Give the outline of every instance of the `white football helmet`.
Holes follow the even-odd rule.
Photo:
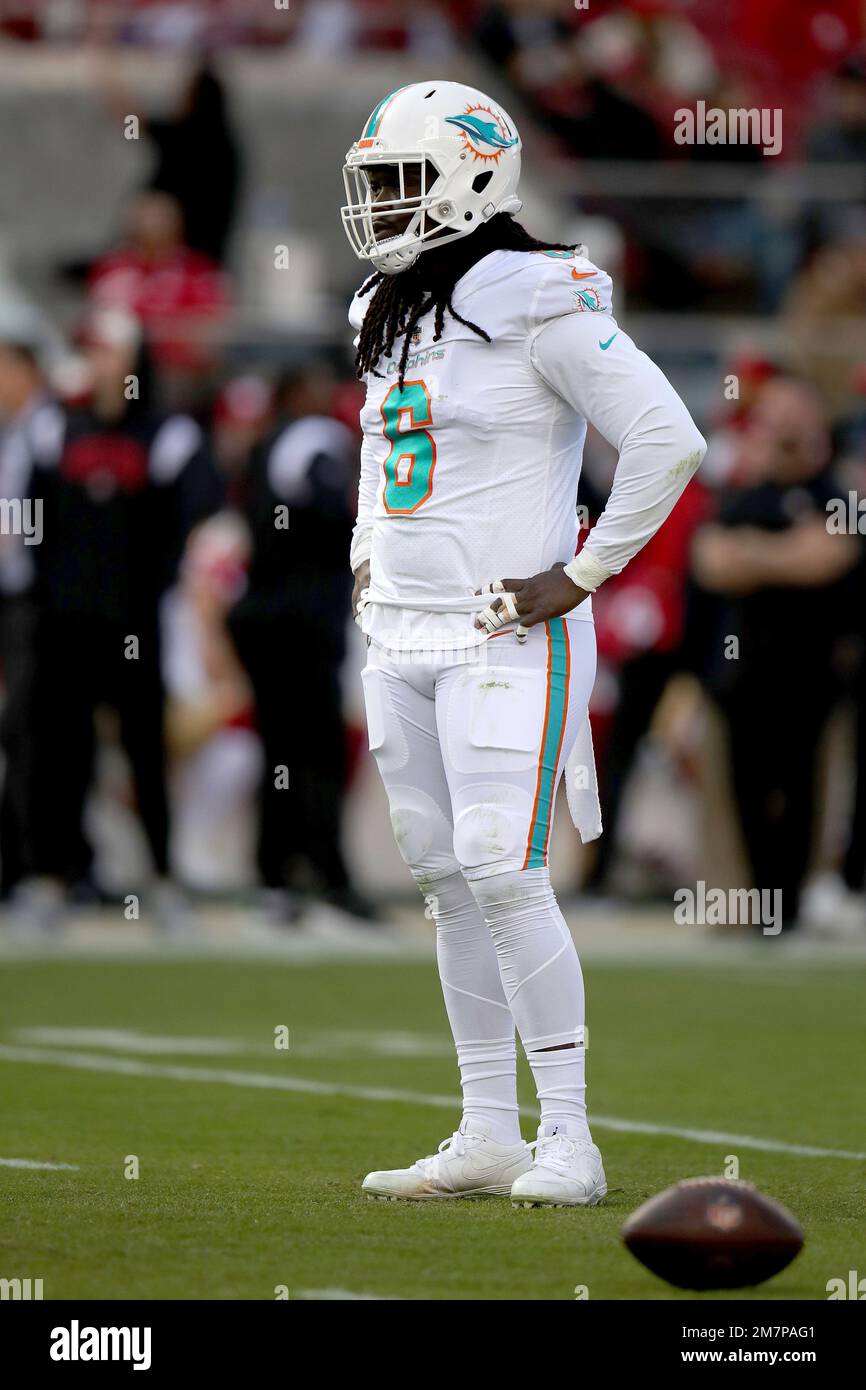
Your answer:
[[[411,266],[422,252],[470,234],[497,213],[516,214],[523,205],[516,194],[521,164],[521,140],[513,122],[503,108],[478,90],[459,83],[433,80],[403,87],[383,98],[372,112],[360,136],[347,153],[343,173],[347,202],[341,211],[344,229],[356,255],[386,274],[395,274]],[[400,195],[382,198],[383,191]]]

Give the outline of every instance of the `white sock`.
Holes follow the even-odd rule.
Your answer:
[[[495,943],[503,987],[535,1080],[543,1123],[566,1123],[589,1135],[585,1103],[584,992],[582,973],[572,938],[556,902],[546,866],[471,880],[471,887]]]
[[[580,1132],[578,1137],[591,1140],[586,1111],[585,1058],[583,1043],[578,1046],[557,1051],[527,1051],[527,1057],[535,1080],[541,1111],[541,1124],[545,1133],[553,1133],[552,1126],[564,1125],[569,1127],[569,1133],[573,1138],[572,1126]]]
[[[444,999],[457,1050],[463,1095],[463,1118],[481,1118],[490,1126],[490,1137],[501,1144],[515,1144],[521,1141],[517,1095],[514,1022],[503,991],[497,956],[489,929],[461,872],[429,885],[426,896],[437,926],[437,956]]]

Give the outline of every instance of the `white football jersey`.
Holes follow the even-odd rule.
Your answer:
[[[528,577],[573,559],[578,538],[577,489],[588,418],[622,453],[642,444],[640,473],[659,477],[653,509],[647,496],[621,498],[608,523],[611,545],[595,552],[609,573],[623,566],[632,534],[636,551],[666,516],[688,478],[662,479],[688,453],[688,477],[698,463],[703,442],[669,383],[612,319],[611,278],[579,253],[496,250],[481,259],[458,280],[452,300],[456,312],[488,333],[489,343],[446,312],[442,337],[434,342],[434,313],[427,313],[414,331],[402,390],[397,379],[403,336],[367,378],[358,515],[352,565],[369,553],[371,568],[370,605],[361,619],[364,631],[390,647],[471,646],[486,639],[473,625],[472,615],[486,604],[474,595],[497,579]],[[358,331],[374,291],[352,301],[350,323]],[[591,600],[586,600],[572,616],[591,621]],[[647,421],[647,412],[660,410],[660,419]],[[667,504],[658,516],[660,495]]]

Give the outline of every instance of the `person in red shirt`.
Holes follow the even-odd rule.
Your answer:
[[[207,374],[216,362],[219,330],[229,310],[231,297],[228,279],[214,259],[185,245],[182,212],[176,199],[162,191],[148,190],[135,195],[127,210],[125,244],[99,258],[91,269],[88,280],[90,298],[97,306],[119,308],[133,314],[143,324],[157,370],[168,376],[199,377]]]

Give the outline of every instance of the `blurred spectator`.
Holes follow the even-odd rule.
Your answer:
[[[807,142],[807,155],[813,162],[866,164],[866,56],[862,54],[851,56],[830,79],[824,101],[824,119],[812,131]]]
[[[161,373],[163,393],[172,402],[180,399],[213,370],[218,360],[219,330],[226,317],[230,300],[229,283],[214,259],[184,244],[182,211],[176,199],[167,193],[153,191],[136,194],[127,209],[124,245],[98,259],[89,273],[89,293],[95,306],[118,308],[136,316],[143,324],[157,370]]]
[[[866,216],[862,229],[848,242],[822,247],[792,286],[785,308],[785,327],[793,363],[814,383],[834,425],[864,411],[861,377],[866,363]]]
[[[862,0],[795,0],[730,0],[725,7],[709,5],[697,7],[699,21],[715,42],[723,65],[729,65],[735,52],[738,60],[745,60],[762,83],[766,94],[763,104],[775,105],[782,94],[788,98],[788,113],[795,122],[804,109],[816,77],[830,69],[864,37],[864,16]]]
[[[261,442],[271,426],[274,406],[272,386],[265,378],[254,373],[245,373],[230,379],[222,386],[215,399],[212,414],[212,442],[222,501],[228,506],[241,507],[245,506],[249,464],[253,449]]]
[[[592,71],[605,81],[627,90],[632,100],[653,113],[666,132],[672,129],[675,109],[686,101],[706,96],[716,83],[718,71],[712,49],[694,23],[700,17],[693,6],[690,13],[674,0],[621,0],[603,10],[590,6],[585,15],[578,15],[581,50]]]
[[[174,113],[163,118],[139,116],[141,131],[155,147],[156,163],[144,191],[162,192],[170,196],[180,208],[183,240],[188,248],[223,264],[236,213],[242,174],[242,157],[232,128],[223,81],[208,61],[197,64],[184,84]],[[139,112],[139,105],[120,83],[117,66],[110,49],[96,49],[96,77],[115,122],[122,126],[131,111]]]
[[[250,541],[246,525],[238,515],[226,511],[201,523],[189,536],[177,584],[165,597],[162,610],[163,668],[168,696],[166,718],[168,748],[172,762],[172,859],[183,884],[208,893],[248,887],[252,878],[254,846],[249,832],[254,822],[254,803],[262,772],[260,743],[255,731],[253,693],[227,631],[226,615],[245,587]]]
[[[806,157],[816,165],[850,164],[861,172],[866,164],[866,52],[862,49],[849,57],[828,81],[817,105],[817,116],[806,145]],[[813,249],[835,242],[843,247],[858,241],[866,243],[866,200],[861,183],[859,191],[848,187],[844,176],[839,179],[838,199],[814,199],[803,211],[803,240]]]
[[[34,12],[33,0],[6,0],[0,9],[0,33],[4,39],[12,39],[28,42],[39,41],[42,32],[41,17]]]
[[[700,480],[692,481],[667,521],[621,575],[615,576],[594,596],[593,605],[600,660],[611,663],[618,672],[619,696],[611,725],[600,747],[599,772],[604,833],[597,843],[592,869],[584,886],[601,893],[608,891],[617,845],[617,832],[624,791],[635,764],[635,754],[671,677],[688,663],[684,645],[691,538],[708,513],[709,501]]]
[[[410,7],[397,0],[309,0],[303,7],[295,41],[310,56],[332,62],[346,57],[358,48],[407,51],[414,57],[429,62],[447,61],[453,57],[456,44],[452,11],[459,17],[470,7],[462,0],[452,3],[447,0],[417,0]]]
[[[209,65],[203,65],[195,71],[184,89],[177,113],[172,119],[147,121],[146,132],[158,149],[159,159],[149,185],[151,189],[168,194],[176,200],[181,210],[186,246],[222,264],[235,213],[240,179],[240,157],[229,119],[222,82]]]
[[[116,311],[95,313],[87,325],[85,356],[90,376],[90,400],[85,407],[52,409],[34,445],[34,497],[43,504],[44,538],[37,555],[38,624],[35,651],[34,721],[40,732],[35,757],[36,876],[54,882],[54,899],[84,883],[99,892],[91,877],[92,851],[83,827],[83,811],[94,768],[94,710],[103,703],[119,715],[120,736],[131,763],[140,815],[157,880],[152,892],[156,906],[172,924],[180,911],[168,885],[168,815],[164,775],[163,687],[160,671],[158,608],[160,597],[174,575],[183,540],[184,482],[205,446],[201,430],[189,416],[162,418],[151,413],[147,353],[136,321]],[[38,900],[36,915],[49,911],[48,899]]]
[[[697,533],[693,553],[695,578],[705,591],[722,596],[724,604],[716,634],[713,684],[728,720],[734,791],[756,888],[781,891],[784,926],[791,928],[797,919],[801,885],[809,867],[814,825],[816,756],[820,736],[840,691],[839,645],[854,623],[851,573],[861,556],[857,536],[828,532],[826,503],[844,494],[829,468],[830,439],[818,399],[806,382],[781,376],[764,384],[741,442],[740,475],[744,484],[722,505],[718,522]]]
[[[800,258],[801,242],[797,227],[767,223],[772,212],[745,191],[743,197],[708,200],[704,198],[676,200],[680,224],[672,229],[672,236],[691,271],[709,291],[721,296],[737,289],[752,291],[760,284],[766,308],[774,308]],[[708,166],[711,172],[723,165],[762,166],[766,160],[761,145],[733,140],[722,144],[693,143],[677,147],[678,154],[695,165]],[[727,111],[759,108],[762,104],[759,86],[742,71],[724,73],[702,93],[707,107]]]
[[[226,0],[132,0],[131,4],[117,6],[116,0],[89,0],[95,16],[100,14],[104,22],[117,26],[118,37],[160,48],[188,51],[205,40],[209,26],[227,7]]]
[[[0,533],[0,656],[5,694],[0,735],[5,762],[0,810],[0,896],[6,898],[17,883],[33,872],[33,763],[35,730],[33,723],[33,649],[36,621],[36,609],[33,592],[35,577],[34,544],[41,539],[40,518],[32,510],[31,492],[32,456],[47,416],[49,424],[52,412],[36,346],[30,341],[0,341],[0,495],[11,526]],[[13,508],[22,508],[18,522]]]
[[[451,3],[447,0],[416,0],[409,12],[408,48],[416,60],[432,63],[453,61],[458,49],[458,41],[452,17],[453,10],[458,17],[467,16],[467,10],[471,11],[471,6]]]
[[[357,45],[361,29],[359,8],[352,0],[317,0],[303,6],[296,36],[297,45],[311,58],[327,58],[334,62],[346,58]]]
[[[488,59],[504,69],[509,80],[574,154],[587,159],[622,158],[651,159],[660,157],[664,143],[654,117],[635,103],[625,91],[602,78],[583,54],[570,15],[554,0],[508,0],[486,8],[476,32],[476,44]]]
[[[861,922],[864,917],[864,895],[866,891],[866,566],[861,565],[858,575],[859,582],[855,591],[855,632],[859,639],[858,656],[850,691],[854,710],[854,801],[847,841],[841,861],[841,878],[846,890],[858,897],[861,908]],[[860,498],[866,497],[866,487],[861,487]]]
[[[356,446],[352,432],[329,414],[334,385],[331,373],[315,362],[286,375],[278,390],[279,425],[255,455],[251,471],[247,514],[253,539],[249,586],[230,615],[230,628],[255,693],[257,721],[264,749],[258,864],[263,883],[283,916],[297,913],[302,869],[312,876],[312,889],[359,918],[372,916],[372,910],[352,885],[341,846],[341,819],[346,780],[346,732],[343,724],[339,673],[344,654],[351,581],[346,561],[353,522],[352,495]]]
[[[779,373],[776,364],[763,354],[745,348],[732,358],[725,371],[725,382],[735,387],[736,394],[718,411],[709,434],[707,453],[701,465],[700,478],[702,484],[715,492],[739,485],[744,480],[737,475],[742,465],[741,436],[749,425],[753,408],[766,382]]]

